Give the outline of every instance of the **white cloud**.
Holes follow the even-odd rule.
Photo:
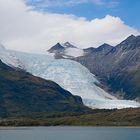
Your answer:
[[[102,6],[106,8],[114,8],[118,6],[119,4],[118,0],[107,0],[109,1],[101,0],[24,0],[27,4],[32,5],[35,9],[39,9],[46,10],[47,8],[56,7],[62,7],[66,6],[65,7],[78,5],[81,4],[90,4],[88,3],[98,6]]]
[[[108,15],[101,19],[94,19],[89,21],[84,18],[80,18],[72,15],[57,14],[49,13],[40,13],[36,11],[32,11],[29,7],[26,6],[22,0],[11,0],[13,1],[5,0],[0,0],[0,41],[4,44],[9,48],[29,52],[42,52],[48,49],[53,45],[58,42],[62,42],[69,41],[82,48],[85,48],[93,46],[96,47],[100,45],[105,42],[113,45],[118,43],[126,37],[131,34],[138,34],[137,30],[127,25],[119,18]]]
[[[41,9],[39,8],[45,9],[43,8],[54,7],[58,7],[67,6],[71,6],[80,4],[84,4],[89,3],[97,5],[101,5],[106,4],[101,0],[24,0],[28,3],[26,4],[29,4],[35,7]]]

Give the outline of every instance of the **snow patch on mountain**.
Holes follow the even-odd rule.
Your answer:
[[[65,55],[67,56],[76,57],[83,56],[84,55],[84,51],[82,49],[74,48],[69,48],[65,49]]]
[[[68,42],[64,42],[66,43],[61,44],[64,48],[64,52],[63,56],[64,58],[67,57],[67,58],[72,57],[77,57],[85,55],[84,54],[84,53],[83,49],[78,48],[70,43]]]

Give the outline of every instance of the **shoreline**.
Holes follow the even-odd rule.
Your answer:
[[[34,128],[61,128],[59,127],[64,128],[129,128],[127,129],[132,128],[136,128],[140,129],[140,126],[67,126],[60,125],[56,126],[0,126],[0,130],[6,130],[4,129],[8,130],[13,129],[11,130],[15,129],[19,128],[19,129]]]

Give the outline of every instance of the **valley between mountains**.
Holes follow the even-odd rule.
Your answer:
[[[129,111],[137,114],[137,121],[140,116],[138,115],[140,104],[140,36],[135,36],[131,35],[126,39],[116,46],[112,46],[108,44],[104,44],[96,48],[93,47],[85,49],[80,49],[68,42],[64,43],[58,43],[42,54],[33,54],[11,50],[7,50],[3,45],[0,45],[0,117],[3,118],[19,116],[30,116],[31,113],[35,113],[35,116],[45,113],[77,113],[80,115],[85,115],[87,111],[89,114],[93,114],[92,109],[100,109],[103,114],[118,113],[114,110],[106,112],[104,109],[115,109],[134,108]],[[97,117],[100,113],[98,111]],[[3,121],[0,123],[4,124]],[[137,111],[135,112],[135,107]]]

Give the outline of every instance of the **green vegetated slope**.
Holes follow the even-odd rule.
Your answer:
[[[0,120],[0,126],[140,126],[140,108],[136,108],[138,109],[130,109],[112,110],[93,110],[89,112],[83,113],[39,113],[29,114],[24,115],[21,117],[17,117],[9,118],[2,120]]]
[[[90,110],[88,108],[83,105],[82,100],[79,96],[74,96],[69,92],[60,87],[59,85],[51,81],[48,81],[34,76],[24,71],[18,70],[16,70],[6,65],[0,61],[0,117],[7,117],[12,116],[34,112],[78,112]]]

